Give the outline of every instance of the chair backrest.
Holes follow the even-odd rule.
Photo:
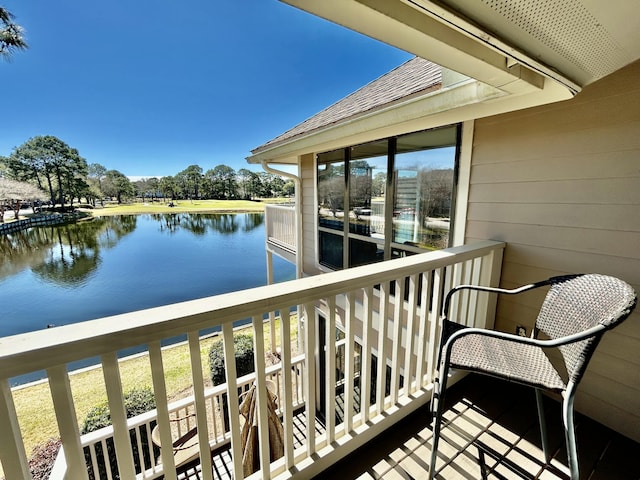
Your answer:
[[[600,324],[609,330],[627,318],[636,305],[636,294],[632,287],[623,281],[613,277],[596,274],[581,274],[550,278],[548,282],[551,286],[536,321],[536,327],[545,334],[553,339],[576,334]],[[594,351],[602,335],[602,332],[588,339],[560,347],[566,366],[569,377],[575,382],[579,382]]]

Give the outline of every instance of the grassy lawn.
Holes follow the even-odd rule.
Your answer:
[[[27,455],[30,455],[34,447],[58,435],[57,426],[48,382],[44,382],[34,385],[14,390],[14,400]],[[81,426],[88,412],[92,407],[106,402],[106,393],[102,368],[95,368],[70,375],[70,381],[79,425]],[[188,395],[192,384],[189,350],[185,343],[163,349],[163,362],[167,390],[170,401]],[[123,389],[125,393],[135,388],[147,387],[152,389],[151,371],[148,355],[144,354],[120,361],[120,369]],[[208,354],[212,343],[221,338],[216,336],[201,340],[200,349],[203,373],[206,385],[211,386]],[[295,318],[292,316],[292,348],[295,355],[297,332]],[[270,345],[270,327],[268,321],[264,327],[266,350]],[[276,341],[280,346],[279,323],[276,319]],[[236,329],[237,333],[252,333],[251,327]],[[0,478],[3,473],[0,467]]]
[[[265,204],[272,203],[283,203],[288,199],[277,198],[275,199],[266,199],[258,201],[240,200],[184,200],[174,201],[174,207],[169,207],[169,202],[151,202],[143,203],[139,202],[123,204],[108,204],[103,208],[98,207],[89,211],[95,216],[151,213],[177,213],[181,212],[224,213],[259,212],[264,211]]]

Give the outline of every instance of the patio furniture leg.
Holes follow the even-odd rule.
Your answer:
[[[574,400],[576,389],[576,384],[572,381],[570,381],[565,392],[563,400],[563,424],[565,431],[566,445],[571,478],[573,480],[579,480],[579,469],[577,453],[577,448],[575,436],[574,415]]]
[[[544,410],[543,398],[542,391],[536,387],[535,391],[536,395],[536,399],[541,436],[541,442],[545,461],[547,464],[551,461],[548,440],[546,421]]]
[[[434,383],[434,390],[432,396],[431,408],[433,420],[433,434],[431,458],[428,479],[431,480],[435,477],[435,471],[436,467],[438,446],[441,428],[442,413],[444,405],[444,395],[446,390],[446,386],[448,374],[448,364],[443,365],[441,374],[436,379]]]

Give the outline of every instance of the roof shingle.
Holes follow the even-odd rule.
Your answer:
[[[441,88],[442,78],[442,67],[419,57],[415,57],[361,88],[287,131],[253,150],[254,154],[266,148],[329,126],[335,125],[358,116],[380,109],[400,100],[426,93]]]

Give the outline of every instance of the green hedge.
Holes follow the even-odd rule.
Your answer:
[[[254,372],[254,348],[252,335],[242,334],[238,334],[234,336],[234,346],[236,369],[237,378]],[[212,344],[209,354],[211,377],[213,385],[219,385],[226,382],[223,341],[220,339]],[[220,405],[225,431],[230,431],[228,400],[226,392],[222,397],[222,404]],[[242,389],[238,389],[238,395],[242,393]]]
[[[238,377],[254,372],[254,348],[252,335],[244,334],[239,334],[234,336],[234,344],[235,358],[237,377]],[[211,378],[214,386],[222,384],[226,382],[226,377],[224,359],[224,350],[222,338],[212,344],[209,354]]]
[[[124,394],[124,403],[127,419],[146,412],[156,408],[155,396],[150,388],[141,388],[132,390]],[[92,432],[111,425],[111,418],[108,404],[104,403],[94,407],[86,414],[81,430],[81,434]],[[144,465],[140,465],[138,452],[137,429],[131,429],[130,434],[136,473],[140,473],[143,468],[151,468],[151,460],[148,446],[150,441],[145,430],[140,433],[141,437],[142,453]],[[105,463],[101,445],[95,445],[98,467],[98,472],[91,467],[91,458],[89,449],[85,447],[85,456],[89,470],[89,478],[94,479],[108,479],[107,467]],[[118,470],[114,443],[112,439],[107,439],[106,443],[112,479],[121,479]],[[159,456],[159,450],[154,445],[154,454]],[[151,425],[152,430],[155,426],[155,420]]]

